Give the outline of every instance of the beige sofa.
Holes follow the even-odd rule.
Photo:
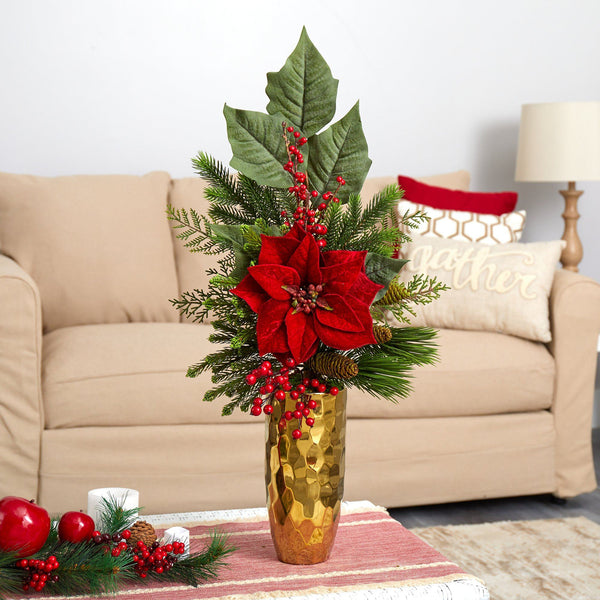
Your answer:
[[[200,179],[171,180],[165,172],[139,176],[40,178],[0,174],[0,395],[0,497],[11,494],[34,498],[54,512],[84,507],[87,490],[105,485],[138,488],[147,511],[183,511],[260,505],[264,503],[263,456],[264,425],[262,420],[238,413],[226,418],[220,416],[221,403],[202,403],[202,394],[210,384],[208,375],[192,380],[184,377],[186,368],[207,353],[210,326],[181,323],[167,300],[182,291],[205,285],[207,258],[188,253],[174,237],[163,211],[168,200],[177,207],[205,207]],[[348,403],[346,499],[369,499],[387,507],[549,492],[564,498],[595,489],[590,436],[597,338],[600,327],[600,284],[574,273],[557,270],[550,301],[553,342],[549,346],[498,333],[440,330],[440,364],[415,371],[413,395],[396,406],[351,390]],[[437,184],[467,189],[468,173],[460,172],[428,180]],[[394,177],[367,180],[364,197],[391,181]]]

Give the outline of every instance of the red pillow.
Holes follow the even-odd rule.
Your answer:
[[[443,210],[456,210],[487,214],[500,215],[514,211],[518,197],[516,192],[485,193],[455,190],[429,185],[408,177],[399,175],[398,180],[400,188],[404,190],[403,199],[416,203]]]

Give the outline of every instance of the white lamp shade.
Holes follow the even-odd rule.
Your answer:
[[[554,103],[528,104],[522,106],[515,179],[518,181],[559,182],[600,180],[600,102],[558,102]]]

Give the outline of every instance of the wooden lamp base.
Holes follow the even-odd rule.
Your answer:
[[[565,210],[562,215],[565,222],[565,227],[562,239],[566,241],[566,246],[563,250],[560,259],[563,268],[571,271],[578,272],[578,266],[583,256],[583,249],[582,244],[577,232],[577,221],[580,216],[577,210],[577,200],[582,195],[583,191],[576,190],[575,182],[568,182],[568,190],[561,190],[560,193],[565,199]]]

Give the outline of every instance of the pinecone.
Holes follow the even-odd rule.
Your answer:
[[[388,342],[392,339],[392,332],[390,328],[386,326],[376,325],[373,328],[374,337],[379,345],[384,344]]]
[[[384,296],[375,303],[378,305],[389,305],[400,304],[403,299],[410,297],[410,294],[404,285],[405,284],[400,283],[392,282]]]
[[[314,355],[310,358],[307,364],[309,368],[319,374],[324,375],[338,379],[350,379],[358,374],[358,365],[350,358],[346,356],[331,352],[322,352]]]
[[[149,548],[157,539],[156,532],[152,525],[144,521],[138,521],[129,528],[131,535],[127,541],[130,546],[135,546],[140,539]]]

